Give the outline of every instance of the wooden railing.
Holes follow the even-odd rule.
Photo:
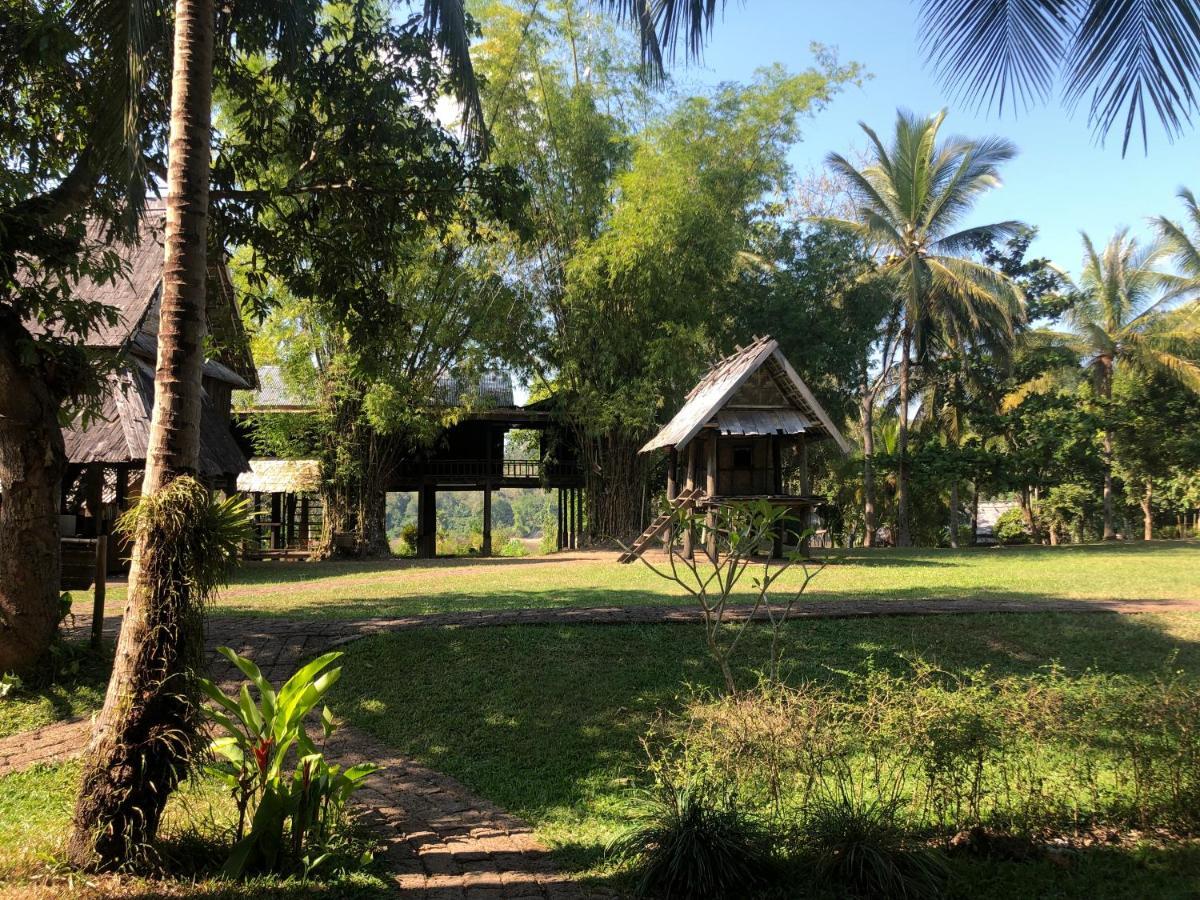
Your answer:
[[[560,477],[578,474],[579,469],[576,465],[556,463],[547,464],[540,460],[509,459],[497,461],[474,459],[460,459],[456,460],[439,459],[401,464],[399,474],[413,476],[490,478],[503,479],[521,479],[540,480],[544,477]]]

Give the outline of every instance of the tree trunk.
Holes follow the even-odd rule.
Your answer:
[[[1110,412],[1107,402],[1104,409],[1105,423],[1103,441],[1103,460],[1104,474],[1103,497],[1103,540],[1108,541],[1116,539],[1113,504],[1113,441],[1111,428],[1108,423]],[[1111,363],[1104,368],[1102,376],[1102,391],[1106,400],[1111,401],[1112,393],[1112,380]]]
[[[866,391],[864,385],[864,394],[860,404],[860,419],[863,435],[863,448],[864,452],[863,469],[864,525],[865,529],[864,547],[870,548],[874,546],[876,527],[875,498],[875,478],[873,460],[874,447],[873,434],[873,395]]]
[[[55,634],[59,618],[60,575],[58,505],[66,456],[57,416],[60,405],[38,372],[22,365],[18,342],[29,337],[20,324],[5,317],[0,318],[0,437],[0,672],[26,672],[45,655]]]
[[[976,546],[978,543],[979,494],[978,482],[973,482],[972,489],[971,535],[972,546]]]
[[[166,801],[188,768],[192,751],[198,743],[199,713],[193,699],[191,665],[203,650],[199,616],[191,606],[187,581],[166,583],[143,573],[142,559],[147,549],[144,536],[135,543],[124,618],[106,698],[86,755],[68,849],[70,861],[85,868],[111,870],[134,858],[154,840]],[[202,365],[204,353],[212,61],[214,24],[212,0],[177,0],[168,160],[165,247],[154,398],[143,491],[148,496],[198,468]]]
[[[910,352],[911,334],[907,325],[903,332],[901,352],[899,380],[899,425],[897,443],[898,458],[897,479],[897,531],[896,546],[901,547],[911,547],[911,540],[909,522],[909,488],[908,437],[910,386]]]
[[[1143,537],[1145,541],[1151,541],[1153,538],[1153,510],[1152,506],[1153,490],[1153,481],[1148,477],[1145,482],[1145,490],[1141,502],[1143,517],[1144,532]]]
[[[959,485],[956,477],[952,482],[950,496],[950,510],[949,523],[950,535],[949,540],[951,548],[958,549],[959,498]]]
[[[642,490],[648,474],[645,459],[637,453],[643,441],[618,430],[601,435],[579,434],[585,478],[585,507],[583,532],[589,542],[619,540],[627,543],[642,530]]]

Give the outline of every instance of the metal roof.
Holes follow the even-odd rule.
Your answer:
[[[300,460],[259,458],[253,458],[249,460],[250,470],[239,475],[237,481],[237,490],[245,492],[278,493],[291,493],[314,492],[320,489],[320,466],[317,460],[304,459]]]
[[[493,370],[482,373],[478,378],[467,378],[448,373],[438,377],[434,390],[433,404],[447,406],[463,405],[479,409],[516,408],[511,378],[507,372]],[[247,411],[268,412],[303,411],[315,407],[315,401],[302,391],[295,389],[284,376],[279,366],[270,365],[258,367],[259,390],[251,392],[239,392],[237,407]]]
[[[728,412],[727,422],[732,429],[740,429],[745,416],[748,430],[729,430],[730,434],[807,433],[832,438],[844,452],[849,452],[849,446],[829,416],[780,351],[778,341],[765,335],[715,364],[688,394],[684,405],[660,432],[640,449],[642,453],[666,447],[683,448],[707,425],[721,430],[720,414]],[[731,406],[731,401],[752,376],[762,368],[778,390],[779,406],[768,409],[743,409]],[[781,428],[770,431],[753,430],[777,423]],[[772,422],[762,416],[768,412],[783,417]]]

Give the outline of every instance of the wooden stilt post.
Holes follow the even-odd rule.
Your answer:
[[[583,545],[582,536],[584,529],[584,487],[576,487],[577,515],[577,535],[576,546],[577,548]]]
[[[688,444],[686,465],[685,484],[686,489],[690,491],[694,490],[696,486],[696,440],[694,439]],[[691,560],[694,556],[694,551],[696,535],[694,528],[689,527],[683,536],[682,554],[686,558]]]
[[[772,493],[778,497],[783,495],[782,450],[782,437],[777,434],[771,436],[772,468]],[[772,551],[775,558],[782,558],[784,553],[785,538],[789,522],[787,518],[780,521],[776,533]]]
[[[108,536],[101,532],[96,539],[94,582],[93,589],[94,594],[90,646],[94,649],[101,647],[106,593],[107,556],[107,544]]]
[[[570,488],[567,495],[568,509],[567,513],[568,517],[567,538],[568,536],[568,548],[572,550],[576,548],[576,543],[575,498],[575,488]]]
[[[717,511],[711,500],[717,495],[717,437],[715,432],[708,437],[706,444],[706,490],[710,503],[706,516],[706,544],[707,552],[711,560],[715,561],[717,552]]]
[[[492,486],[490,480],[485,483],[483,503],[483,526],[481,556],[491,556],[493,551],[492,544]]]
[[[667,484],[666,492],[668,504],[672,503],[678,495],[677,469],[678,465],[678,451],[673,445],[669,450],[668,461]],[[664,536],[665,546],[670,550],[674,543],[674,529],[669,527]]]
[[[310,542],[310,523],[309,498],[306,494],[300,496],[300,513],[299,532],[300,544],[304,549],[308,549]]]
[[[799,488],[802,496],[807,497],[811,494],[808,447],[807,436],[802,434],[799,439],[800,443],[799,475],[800,483]],[[802,509],[801,531],[805,531],[810,527],[813,520],[812,505],[806,504]],[[810,542],[807,538],[801,542],[801,548],[807,556]]]
[[[565,517],[564,494],[564,489],[559,488],[557,492],[558,499],[557,510],[557,527],[558,531],[557,536],[556,546],[559,551],[563,550],[565,546]]]
[[[432,484],[422,484],[418,497],[418,558],[434,558],[436,554],[436,487]]]

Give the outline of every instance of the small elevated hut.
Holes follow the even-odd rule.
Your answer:
[[[796,511],[796,518],[806,519],[820,499],[810,494],[808,448],[812,441],[832,439],[843,453],[850,450],[845,438],[781,352],[777,340],[764,336],[715,364],[687,396],[684,406],[640,452],[668,451],[667,498],[674,510],[684,505],[707,510],[709,550],[715,554],[715,509],[724,502],[732,500],[764,500]],[[665,513],[654,520],[620,560],[627,563],[636,559],[670,526],[671,514]],[[790,482],[785,477],[785,454],[794,456],[795,480]],[[691,535],[684,535],[683,553],[692,555]],[[776,553],[782,552],[782,536],[776,543]]]

